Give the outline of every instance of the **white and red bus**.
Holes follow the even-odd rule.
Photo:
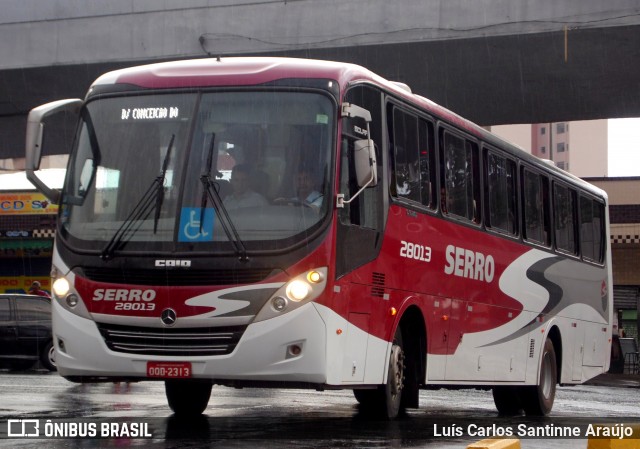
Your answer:
[[[177,414],[200,414],[206,409],[213,385],[353,390],[357,401],[391,419],[405,408],[417,408],[420,389],[434,387],[491,387],[500,413],[547,414],[552,408],[557,384],[577,384],[608,370],[612,324],[612,289],[606,193],[523,151],[402,86],[355,65],[334,62],[271,58],[223,58],[160,63],[110,72],[95,80],[85,99],[62,100],[35,108],[30,114],[27,135],[27,175],[37,187],[60,204],[53,262],[54,292],[53,321],[59,373],[70,381],[163,380],[170,408]],[[79,118],[63,191],[52,190],[39,180],[37,171],[47,119],[59,112],[76,112]]]

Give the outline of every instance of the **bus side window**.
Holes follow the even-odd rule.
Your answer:
[[[392,188],[395,189],[396,195],[419,203],[421,198],[418,141],[418,120],[416,116],[408,114],[394,107],[393,112],[393,131],[391,134],[394,153],[394,158],[395,166],[394,175],[395,181]]]
[[[608,241],[608,236],[605,235],[606,230],[605,221],[605,207],[602,203],[594,201],[593,205],[594,215],[594,260],[603,264],[605,257],[606,245]]]
[[[516,177],[516,165],[514,161],[488,150],[485,154],[485,165],[486,185],[487,193],[486,197],[487,209],[487,227],[499,232],[511,235],[517,235],[518,230],[517,223],[517,214],[516,210],[517,200]]]
[[[434,155],[433,148],[433,127],[431,123],[412,114],[402,111],[396,107],[390,106],[392,119],[390,134],[394,167],[391,186],[392,195],[419,203],[432,209],[435,209],[433,160]]]
[[[468,140],[453,134],[445,130],[442,134],[441,159],[441,184],[443,188],[441,194],[444,198],[441,198],[443,213],[459,219],[463,219],[476,224],[480,223],[480,189],[478,149],[476,144]]]
[[[421,198],[422,204],[432,209],[436,208],[435,159],[434,126],[430,121],[420,119],[418,127],[419,141],[421,189]]]
[[[591,262],[602,263],[604,259],[605,244],[604,231],[604,205],[599,202],[580,195],[579,205],[580,203],[580,246],[583,258]]]
[[[577,254],[578,247],[577,242],[577,225],[576,202],[576,192],[563,185],[553,183],[554,199],[553,207],[554,211],[554,235],[557,249],[564,252],[572,254]]]
[[[522,180],[523,184],[523,200],[524,228],[523,233],[526,240],[547,246],[550,246],[550,227],[549,210],[548,205],[549,201],[548,182],[547,178],[537,173],[524,168]]]

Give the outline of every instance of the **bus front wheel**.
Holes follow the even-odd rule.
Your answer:
[[[387,381],[383,388],[384,401],[386,409],[386,418],[391,419],[395,419],[401,411],[402,395],[404,386],[405,374],[405,356],[402,341],[402,335],[398,327],[392,346],[389,363]]]
[[[165,387],[166,396],[170,407],[176,416],[194,416],[202,414],[206,408],[210,398],[212,387],[211,381],[205,380],[165,380]]]
[[[402,403],[402,396],[404,387],[405,375],[405,356],[400,329],[398,328],[393,341],[389,360],[386,385],[379,385],[377,389],[353,389],[355,398],[360,404],[361,411],[365,413],[372,413],[377,416],[388,419],[395,419],[403,408]]]

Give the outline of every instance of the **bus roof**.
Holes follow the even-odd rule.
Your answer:
[[[289,58],[263,57],[232,57],[230,58],[211,58],[175,61],[151,64],[122,69],[107,73],[96,80],[93,86],[109,84],[130,84],[145,88],[166,88],[257,85],[288,78],[326,79],[338,81],[341,86],[354,79],[374,79],[379,82],[385,80],[359,65],[338,62]]]
[[[349,63],[319,60],[278,57],[227,57],[222,58],[206,58],[165,62],[132,67],[109,72],[101,76],[93,83],[92,88],[111,85],[126,85],[137,86],[144,89],[156,89],[254,86],[284,79],[299,78],[335,80],[342,92],[350,84],[360,82],[370,82],[377,85],[392,94],[481,139],[502,148],[506,148],[519,157],[572,183],[577,184],[597,195],[606,197],[605,193],[600,189],[558,168],[545,163],[531,154],[455,113],[422,96],[414,94],[403,85],[388,80],[361,66]]]

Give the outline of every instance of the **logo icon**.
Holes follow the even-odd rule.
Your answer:
[[[40,424],[39,420],[35,419],[8,419],[7,436],[10,437],[40,437]]]
[[[606,280],[603,280],[601,286],[601,297],[602,307],[605,312],[607,311],[608,299],[608,288]]]
[[[215,214],[213,208],[188,208],[186,207],[181,209],[180,222],[180,229],[178,237],[178,242],[208,242],[213,241],[213,233]]]
[[[168,308],[162,311],[161,316],[161,320],[164,325],[169,327],[174,325],[176,323],[177,319],[177,315],[175,311],[175,310]]]

